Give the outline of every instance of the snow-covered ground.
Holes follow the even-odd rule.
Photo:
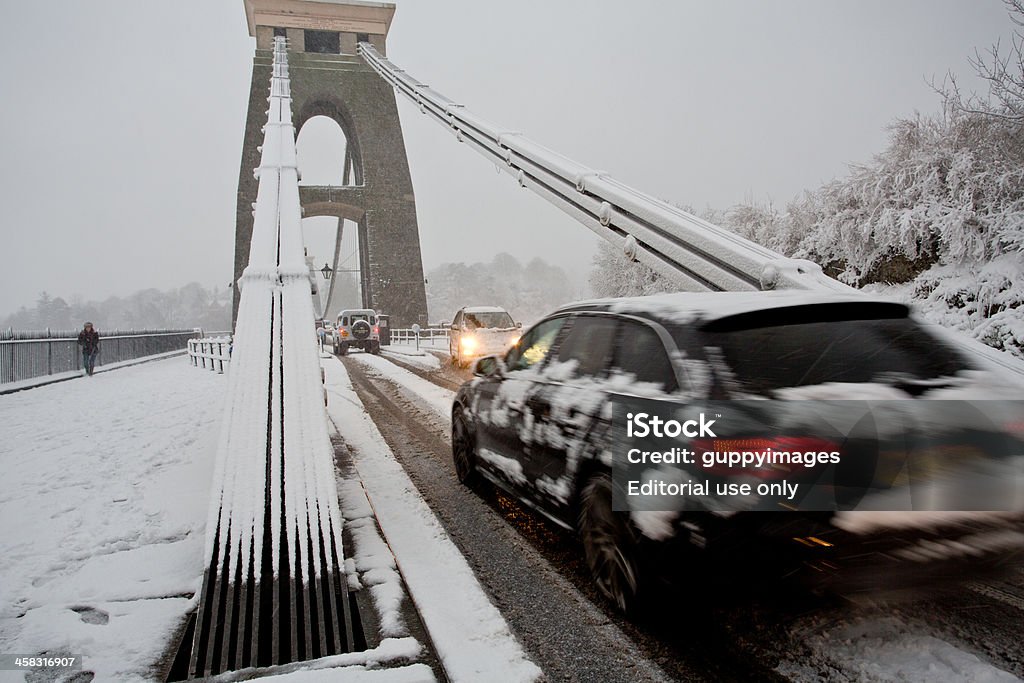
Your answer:
[[[187,357],[177,357],[0,397],[0,576],[0,653],[80,655],[97,680],[154,680],[153,667],[167,649],[190,608],[204,569],[202,551],[215,444],[221,416],[225,376],[192,367]],[[3,672],[14,677],[19,681],[23,672]]]
[[[194,603],[204,568],[203,539],[217,437],[220,430],[227,377],[191,367],[187,358],[176,358],[0,397],[0,466],[5,475],[0,487],[0,612],[0,653],[80,655],[97,680],[153,680],[162,675],[158,668]],[[358,467],[373,478],[365,493],[358,479],[341,479],[342,510],[356,547],[348,566],[352,588],[369,588],[380,617],[381,645],[368,651],[264,670],[226,674],[222,680],[265,675],[297,680],[322,680],[343,671],[352,680],[431,681],[431,668],[415,661],[425,646],[410,637],[399,610],[403,592],[399,569],[415,589],[414,598],[451,680],[501,679],[527,681],[540,676],[482,591],[469,568],[393,457],[354,393],[341,365],[327,356],[331,414],[354,451]],[[376,535],[374,513],[390,533],[387,546]],[[1,680],[24,680],[25,672],[0,672]],[[367,355],[389,369],[393,364]]]
[[[97,680],[151,680],[194,603],[204,567],[202,548],[215,446],[221,420],[226,376],[191,367],[187,358],[174,358],[0,397],[0,519],[0,653],[80,655]],[[481,588],[469,565],[444,531],[366,413],[341,363],[324,355],[330,416],[351,449],[357,477],[343,475],[339,485],[343,515],[356,547],[347,563],[352,587],[369,589],[380,617],[381,643],[370,650],[259,671],[236,672],[217,678],[226,681],[266,675],[299,681],[329,680],[341,675],[356,681],[433,681],[431,668],[418,660],[426,646],[411,636],[400,611],[403,579],[450,680],[532,681],[541,676]],[[842,672],[842,680],[942,680],[1009,681],[1015,678],[919,625],[882,615],[822,623],[812,618],[794,625],[810,656],[804,663],[786,662],[779,671],[798,680],[813,680],[824,671]],[[441,416],[448,417],[452,394],[381,358],[365,354],[357,360]],[[0,672],[0,680],[25,680],[24,672]]]

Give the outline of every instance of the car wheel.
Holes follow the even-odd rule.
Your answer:
[[[347,355],[348,351],[348,344],[346,343],[342,343],[339,347],[338,355],[343,356]]]
[[[376,355],[380,355],[380,346],[379,342],[371,342],[370,353]]]
[[[456,409],[452,421],[452,450],[456,476],[459,482],[470,488],[475,488],[479,481],[480,476],[476,468],[476,456],[473,438],[465,417],[461,409]]]
[[[634,612],[637,605],[640,583],[640,568],[638,548],[638,538],[629,521],[628,514],[612,511],[612,479],[608,473],[601,473],[590,478],[581,493],[580,518],[580,533],[585,560],[598,589],[624,613]]]

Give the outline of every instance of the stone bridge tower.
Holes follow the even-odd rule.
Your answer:
[[[391,315],[393,326],[427,325],[426,297],[413,189],[393,90],[356,55],[356,43],[367,40],[385,55],[385,41],[395,10],[394,4],[353,0],[244,0],[249,33],[257,39],[237,196],[234,276],[236,283],[247,263],[253,224],[252,208],[259,185],[252,171],[260,164],[261,129],[267,118],[267,87],[271,74],[273,37],[282,35],[288,38],[292,104],[296,135],[312,116],[327,116],[339,125],[346,139],[346,159],[337,161],[345,170],[344,186],[299,186],[304,217],[331,216],[340,219],[332,267],[337,270],[344,219],[357,223],[363,305]],[[334,279],[323,316],[333,318],[336,314]],[[239,293],[235,287],[233,318],[237,315]]]

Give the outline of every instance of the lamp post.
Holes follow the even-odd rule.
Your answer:
[[[334,271],[327,262],[324,266],[320,271],[325,280],[331,280]]]

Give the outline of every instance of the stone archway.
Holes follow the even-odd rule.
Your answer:
[[[258,187],[252,171],[258,166],[261,129],[266,118],[266,84],[270,79],[272,58],[270,48],[275,30],[288,32],[292,108],[296,130],[314,116],[327,116],[341,127],[352,155],[352,185],[332,186],[300,186],[300,199],[306,216],[329,215],[358,222],[364,304],[392,316],[393,325],[427,324],[425,291],[415,201],[394,92],[355,52],[355,24],[366,27],[366,38],[382,51],[393,8],[311,0],[289,0],[286,13],[273,2],[254,0],[250,33],[257,38],[239,180],[236,212],[235,273],[236,282],[247,262],[252,229],[252,207]],[[338,30],[341,54],[304,52],[303,26],[314,21],[318,32]]]

